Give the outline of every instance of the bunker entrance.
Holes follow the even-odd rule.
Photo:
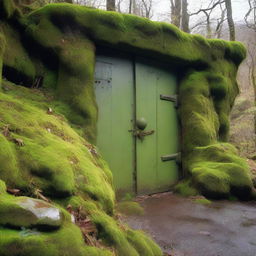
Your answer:
[[[138,194],[147,194],[167,191],[172,185],[178,181],[178,171],[179,167],[176,160],[178,155],[178,122],[176,110],[177,90],[177,83],[175,75],[168,66],[161,65],[151,60],[139,57],[134,58],[124,54],[116,56],[104,53],[97,55],[96,59],[95,74],[95,88],[96,98],[99,110],[97,133],[97,145],[102,155],[108,162],[112,171],[115,187],[118,197],[122,197],[125,193]]]

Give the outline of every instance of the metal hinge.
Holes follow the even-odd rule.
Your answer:
[[[161,159],[164,163],[166,161],[170,161],[174,160],[178,163],[182,162],[181,161],[181,154],[180,152],[178,153],[173,154],[162,156],[161,155]]]
[[[161,94],[160,97],[161,100],[170,101],[175,103],[175,107],[178,107],[178,95],[165,95]]]

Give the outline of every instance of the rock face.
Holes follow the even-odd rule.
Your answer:
[[[52,205],[41,200],[25,197],[19,197],[12,200],[6,198],[3,200],[0,199],[0,208],[1,206],[0,213],[1,217],[0,221],[0,225],[7,226],[11,226],[17,228],[34,228],[48,230],[60,228],[63,222],[63,213],[59,209]]]
[[[41,200],[38,200],[30,198],[20,198],[22,199],[18,199],[16,203],[22,208],[27,211],[32,213],[36,218],[36,222],[35,224],[31,223],[31,225],[36,226],[41,226],[47,228],[58,228],[61,226],[63,219],[61,211],[57,208]]]

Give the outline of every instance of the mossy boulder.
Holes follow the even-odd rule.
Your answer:
[[[34,199],[26,197],[21,197],[13,198],[10,196],[2,196],[0,199],[0,217],[1,215],[0,225],[5,226],[10,226],[18,228],[31,228],[33,227],[45,229],[55,229],[59,228],[62,224],[63,220],[63,214],[59,209],[52,205],[48,203],[41,200]]]

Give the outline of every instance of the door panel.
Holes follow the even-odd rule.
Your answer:
[[[137,151],[137,192],[140,194],[144,194],[155,191],[157,184],[157,149],[156,144],[157,140],[156,113],[157,115],[156,102],[156,92],[157,76],[156,71],[154,67],[148,66],[141,62],[136,62],[136,69],[135,67],[136,75],[136,119],[143,117],[147,122],[147,126],[144,131],[149,131],[154,130],[154,133],[151,135],[145,136],[143,140],[137,139],[136,144],[137,148],[136,153]]]
[[[157,162],[157,189],[160,191],[165,191],[169,189],[178,179],[178,167],[175,160],[162,162],[161,157],[162,156],[178,153],[178,125],[177,114],[174,102],[163,100],[160,99],[160,95],[173,95],[177,94],[176,80],[173,74],[167,70],[161,69],[163,70],[159,70],[158,76],[156,102],[157,100]]]
[[[160,157],[172,154],[178,153],[178,125],[175,106],[173,102],[160,99],[160,94],[170,96],[176,94],[176,81],[175,76],[165,67],[143,58],[137,58],[135,62],[127,56],[120,55],[116,57],[111,57],[107,55],[101,55],[96,58],[95,87],[96,98],[99,109],[97,145],[104,158],[109,164],[113,174],[115,188],[119,197],[123,196],[126,192],[133,193],[143,194],[159,192],[168,190],[178,179],[178,167],[175,161],[169,161],[163,162]],[[147,122],[146,132],[154,130],[153,134],[146,136],[142,140],[137,137],[135,138],[130,130],[134,130],[135,120],[144,117]]]
[[[163,162],[160,156],[174,154],[178,152],[178,125],[175,105],[173,102],[161,100],[160,97],[161,94],[170,96],[176,94],[176,83],[175,76],[166,67],[160,66],[153,62],[141,58],[136,61],[136,118],[144,117],[147,121],[148,125],[145,130],[147,131],[154,130],[154,134],[145,137],[143,141],[137,139],[137,190],[139,194],[160,192],[168,190],[172,184],[176,182],[178,178],[178,167],[175,161],[169,161]]]
[[[97,145],[105,160],[106,159],[112,171],[115,188],[118,194],[123,194],[134,190],[134,140],[132,136],[128,131],[133,128],[133,101],[134,97],[133,92],[133,66],[131,61],[126,57],[117,57],[113,58],[108,56],[99,56],[96,58],[95,81],[95,90],[97,103],[99,108]]]

